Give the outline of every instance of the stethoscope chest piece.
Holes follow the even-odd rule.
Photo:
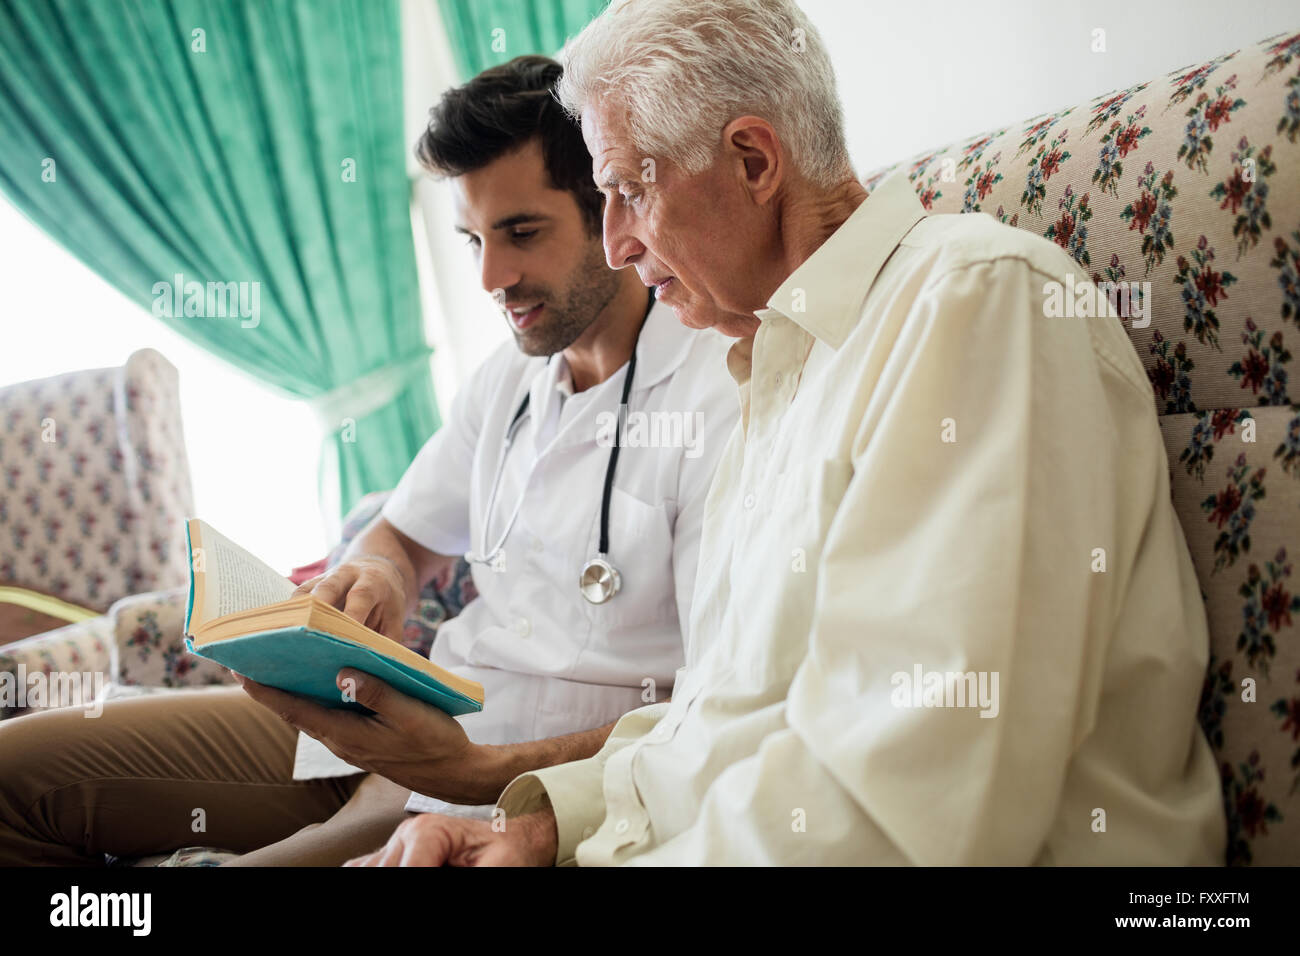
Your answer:
[[[596,557],[586,563],[581,572],[579,586],[583,597],[591,604],[604,604],[617,594],[621,587],[621,575],[604,557]]]
[[[610,451],[605,473],[601,505],[597,557],[591,559],[584,565],[580,574],[579,587],[584,598],[593,605],[605,604],[621,590],[621,575],[606,558],[609,551],[609,515],[616,468],[622,441],[619,434]],[[488,498],[483,527],[484,552],[466,553],[466,560],[478,563],[493,564],[502,554],[502,550],[521,509],[525,497],[522,492],[495,546],[490,548],[488,532],[507,457],[517,431],[529,408],[530,398],[526,393],[507,427],[503,448]],[[639,326],[627,364],[619,408],[619,421],[624,422],[637,361],[636,351],[641,331]],[[655,298],[651,293],[646,312],[647,318]],[[532,473],[531,469],[524,480],[525,491]]]

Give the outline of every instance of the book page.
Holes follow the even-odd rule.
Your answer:
[[[203,578],[203,606],[201,620],[196,606],[193,624],[198,625],[229,614],[279,603],[292,596],[296,585],[204,522],[195,520],[200,529],[199,542],[192,557],[196,579],[201,574]]]

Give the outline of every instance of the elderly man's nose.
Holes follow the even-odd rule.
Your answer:
[[[632,233],[627,224],[626,217],[614,208],[616,199],[606,203],[603,225],[604,229],[604,244],[608,266],[612,269],[619,269],[629,266],[645,251],[645,247]]]

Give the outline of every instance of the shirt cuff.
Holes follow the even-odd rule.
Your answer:
[[[579,843],[591,836],[602,823],[605,815],[603,787],[603,763],[595,757],[561,764],[520,775],[511,782],[501,794],[497,804],[505,813],[507,818],[519,816],[539,810],[543,804],[543,797],[548,797],[555,816],[558,837],[555,864],[559,866],[576,866],[576,850]]]
[[[427,505],[422,508],[404,499],[398,500],[395,493],[388,499],[380,511],[381,516],[400,532],[422,547],[437,554],[455,557],[463,556],[467,549],[467,538],[444,530],[437,525],[436,516],[430,515]]]

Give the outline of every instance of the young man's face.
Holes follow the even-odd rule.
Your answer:
[[[607,267],[600,235],[591,235],[572,193],[554,188],[544,164],[540,141],[536,137],[484,167],[452,179],[457,231],[466,235],[475,253],[483,288],[492,293],[504,312],[521,351],[529,355],[549,355],[573,345],[615,296],[619,283],[618,274]]]

